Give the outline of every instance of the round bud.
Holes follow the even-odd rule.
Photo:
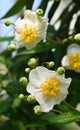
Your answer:
[[[11,25],[11,21],[10,20],[6,20],[5,23],[6,26],[10,26]]]
[[[25,10],[24,12],[24,16],[25,16],[30,12],[32,11],[30,10]]]
[[[16,45],[15,44],[12,44],[8,45],[8,50],[11,51],[15,51],[16,49]]]
[[[65,38],[62,42],[64,44],[69,40]]]
[[[19,96],[18,96],[20,99],[24,99],[25,96],[23,94],[19,94]]]
[[[25,72],[28,73],[30,72],[30,68],[25,68]]]
[[[63,67],[59,67],[57,70],[58,73],[60,74],[64,74],[65,73],[65,69]]]
[[[40,105],[36,105],[33,109],[35,114],[37,115],[41,115],[42,113],[41,108],[40,110]]]
[[[74,40],[79,41],[80,41],[80,33],[79,33],[74,36]]]
[[[28,65],[28,66],[32,68],[36,67],[37,63],[37,60],[35,58],[31,58],[30,60],[29,58]]]
[[[55,63],[52,61],[51,60],[48,64],[49,68],[50,68],[54,67]]]
[[[36,15],[41,16],[43,16],[43,10],[41,9],[37,9],[36,11]]]
[[[34,102],[35,104],[36,100],[34,96],[33,95],[29,95],[27,98],[27,100],[28,102],[33,104]]]
[[[27,84],[28,80],[26,77],[21,77],[19,81],[20,84],[25,85]]]

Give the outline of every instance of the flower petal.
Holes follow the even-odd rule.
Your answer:
[[[68,62],[68,58],[66,54],[62,59],[61,63],[64,68],[69,69],[70,69],[69,63]]]
[[[80,52],[80,46],[79,45],[74,43],[74,44],[69,45],[67,49],[67,53],[68,55],[73,53]]]
[[[27,92],[30,93],[31,93],[31,95],[35,96],[35,94],[41,92],[41,90],[37,84],[33,84],[29,82],[26,88]]]
[[[73,79],[70,78],[66,79],[60,79],[59,84],[60,82],[60,91],[63,93],[65,93],[68,89],[72,80]]]
[[[25,23],[25,20],[20,18],[20,16],[15,23],[15,29],[17,30],[22,27]]]
[[[44,96],[42,93],[38,92],[40,93],[36,93],[35,98],[36,96],[36,99],[40,105],[41,106],[41,110],[44,112],[50,112],[48,111],[52,110],[53,106],[53,98],[48,98],[50,97]]]
[[[65,93],[60,92],[57,94],[58,95],[54,97],[53,101],[53,105],[59,104],[65,99],[68,94],[68,91],[65,91]]]

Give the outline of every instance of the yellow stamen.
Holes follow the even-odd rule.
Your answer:
[[[80,52],[76,52],[75,54],[70,54],[69,57],[69,63],[71,67],[75,69],[79,69],[80,67]]]
[[[28,25],[29,24],[25,24],[20,28],[18,29],[19,37],[20,35],[20,40],[27,44],[30,44],[36,40],[38,36],[38,33],[36,27]]]
[[[41,82],[41,86],[40,86],[42,90],[42,93],[47,96],[51,97],[55,97],[59,91],[60,90],[60,86],[58,81],[54,79],[46,79],[42,84]]]

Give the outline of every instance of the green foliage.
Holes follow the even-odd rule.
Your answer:
[[[12,5],[14,6],[1,18],[5,18],[15,15],[17,12],[18,14],[20,10],[25,6],[26,2],[25,0],[21,1],[22,0],[18,0],[15,4],[16,5]]]
[[[28,78],[29,74],[25,72],[25,68],[29,68],[28,63],[29,59],[34,57],[34,58],[38,59],[38,64],[39,66],[43,65],[47,67],[47,62],[53,61],[56,64],[50,69],[54,70],[58,70],[56,69],[61,66],[61,61],[67,50],[67,47],[74,42],[78,43],[80,46],[80,41],[75,41],[73,37],[76,33],[80,33],[80,18],[79,14],[76,18],[76,21],[71,34],[69,33],[70,31],[70,25],[73,17],[79,10],[80,12],[80,0],[73,0],[68,4],[66,6],[62,11],[60,15],[56,20],[54,24],[52,19],[54,18],[55,11],[56,13],[62,1],[63,0],[55,0],[52,4],[52,5],[48,13],[49,22],[51,22],[52,20],[52,24],[49,24],[47,32],[47,41],[45,42],[41,41],[36,47],[29,50],[25,48],[18,48],[15,52],[11,52],[7,49],[7,48],[0,53],[0,130],[26,130],[30,129],[30,130],[34,129],[35,130],[39,129],[44,130],[50,130],[54,129],[57,130],[61,130],[60,126],[64,124],[68,124],[72,122],[76,122],[80,125],[80,112],[76,110],[76,106],[80,101],[80,73],[75,72],[72,70],[66,70],[65,75],[72,78],[72,80],[71,84],[69,88],[69,93],[67,97],[66,102],[64,100],[60,105],[54,106],[56,107],[52,111],[48,113],[44,113],[41,115],[35,115],[33,111],[34,104],[29,104],[27,101],[27,97],[28,93],[26,91],[26,85],[22,85],[19,83],[19,79],[24,76]],[[17,14],[25,7],[28,9],[32,9],[34,2],[34,0],[17,0],[16,2],[1,19],[9,17]],[[38,7],[39,8],[43,9],[44,13],[45,13],[49,1],[51,0],[42,0]],[[5,36],[7,37],[0,37],[0,42],[3,43],[6,41],[10,44],[13,40],[14,36],[9,37]],[[55,29],[55,24],[60,21],[61,23],[58,29]],[[19,99],[18,95],[22,93],[23,95],[24,93],[25,98],[23,99]],[[16,53],[17,54],[13,56],[14,53]],[[72,7],[71,9],[69,8]],[[35,105],[37,104],[36,102]]]

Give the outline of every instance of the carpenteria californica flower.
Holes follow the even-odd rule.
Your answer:
[[[37,67],[31,71],[29,77],[29,82],[27,86],[27,93],[28,91],[31,95],[35,96],[35,97],[37,101],[40,105],[42,113],[43,112],[48,112],[52,109],[54,105],[59,104],[60,104],[61,101],[65,99],[68,93],[68,88],[71,82],[71,78],[66,79],[64,76],[65,75],[59,75],[56,71],[48,70],[47,68],[43,67]]]
[[[67,49],[67,55],[64,56],[62,60],[62,66],[66,68],[66,69],[70,69],[80,73],[80,46],[79,45],[74,43],[74,44],[69,45]]]
[[[17,20],[15,24],[15,39],[14,39],[16,44],[20,47],[27,47],[25,48],[30,49],[36,46],[36,44],[40,42],[41,40],[45,40],[46,38],[46,33],[48,25],[48,18],[45,18],[41,16],[38,16],[35,12],[29,11],[27,11],[27,14],[26,12],[23,19],[19,18]]]

